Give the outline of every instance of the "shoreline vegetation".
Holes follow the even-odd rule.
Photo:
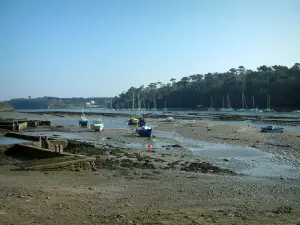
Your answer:
[[[185,123],[178,119],[171,123],[164,122],[156,118],[149,118],[149,121],[157,131],[153,140],[153,151],[147,151],[148,139],[138,137],[132,134],[126,129],[107,128],[102,132],[83,132],[78,128],[65,124],[61,127],[53,126],[48,130],[53,132],[75,134],[87,143],[80,143],[76,141],[70,141],[65,151],[70,153],[96,157],[96,168],[90,171],[78,169],[71,171],[12,171],[13,165],[1,162],[0,171],[1,182],[0,187],[0,219],[5,224],[28,224],[33,223],[44,224],[50,219],[57,224],[138,224],[142,225],[157,224],[174,224],[175,219],[180,224],[274,224],[300,224],[300,180],[287,177],[283,174],[275,174],[278,178],[242,176],[233,171],[241,167],[230,158],[223,158],[224,167],[208,163],[201,156],[191,155],[190,150],[185,148],[183,144],[172,136],[168,137],[163,136],[160,132],[171,132],[183,138],[235,146],[247,146],[258,149],[266,153],[274,155],[274,159],[299,168],[300,162],[300,132],[266,133],[260,133],[257,128],[245,126],[225,125],[199,121],[192,121]],[[15,118],[42,119],[46,117],[42,114],[9,112],[1,114],[8,118]],[[78,114],[61,113],[57,114],[47,114],[49,119],[65,117],[77,117]],[[139,143],[141,147],[137,148],[130,147],[132,143]],[[155,143],[161,143],[158,149]],[[35,130],[28,128],[27,132]],[[227,169],[230,164],[233,169]]]
[[[229,71],[221,73],[194,74],[189,76],[183,77],[179,80],[171,78],[169,83],[164,84],[160,82],[151,83],[147,86],[131,87],[113,99],[112,104],[114,108],[136,108],[155,108],[228,108],[241,109],[250,108],[264,108],[268,109],[279,108],[292,108],[299,109],[300,107],[297,95],[300,96],[300,63],[296,63],[290,68],[278,65],[269,66],[263,65],[258,67],[256,71],[247,69],[243,66],[236,68],[231,68]]]
[[[296,63],[289,68],[285,66],[277,65],[269,66],[263,65],[254,70],[246,69],[243,65],[236,68],[232,68],[225,72],[220,73],[218,72],[203,74],[195,74],[183,77],[179,81],[172,77],[169,82],[164,84],[159,81],[154,83],[150,83],[148,86],[132,87],[115,97],[73,98],[42,97],[34,98],[29,97],[25,98],[12,99],[5,102],[12,106],[15,110],[24,109],[72,108],[82,108],[86,106],[95,106],[103,108],[124,109],[142,108],[153,109],[178,108],[185,109],[231,108],[238,109],[264,109],[300,110],[300,104],[297,97],[300,96],[300,63]]]

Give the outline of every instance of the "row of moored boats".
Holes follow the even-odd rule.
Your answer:
[[[151,137],[152,133],[152,127],[143,119],[145,118],[131,118],[129,119],[128,120],[128,125],[136,125],[135,133],[143,137]],[[90,126],[91,130],[98,131],[103,131],[104,129],[104,125],[103,121],[99,118],[97,118],[93,120],[91,125]],[[79,126],[84,127],[88,127],[88,120],[83,111],[81,117],[79,121]]]

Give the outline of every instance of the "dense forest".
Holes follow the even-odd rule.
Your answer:
[[[242,108],[242,96],[244,93],[245,101],[250,109],[253,107],[253,101],[255,98],[255,107],[263,108],[267,108],[267,98],[269,98],[270,107],[276,109],[300,109],[300,63],[296,63],[290,68],[285,66],[275,65],[270,67],[265,65],[258,67],[256,71],[245,69],[242,65],[237,68],[231,68],[228,72],[220,73],[194,74],[184,77],[180,80],[171,78],[169,83],[165,84],[159,82],[151,83],[147,86],[132,87],[118,96],[114,98],[113,103],[114,107],[119,108],[130,108],[134,107],[147,108],[165,108],[165,104],[169,108],[195,108],[199,107],[206,108],[210,108],[212,102],[212,107],[219,108],[223,108],[223,97],[226,101],[228,94],[232,108]]]
[[[46,97],[32,98],[22,98],[12,99],[7,102],[14,107],[16,109],[37,109],[58,108],[81,108],[86,106],[86,103],[91,101],[92,99],[95,103],[95,106],[100,107],[108,107],[106,106],[110,104],[111,98],[100,97],[90,98],[64,98],[50,97],[44,96]]]

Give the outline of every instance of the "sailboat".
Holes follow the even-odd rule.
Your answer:
[[[167,106],[167,102],[165,100],[165,109],[164,107],[163,111],[168,111]]]
[[[255,107],[255,103],[254,96],[252,96],[252,108],[248,110],[250,111],[253,112],[258,112],[261,111],[257,108],[259,107]]]
[[[224,108],[224,96],[223,99],[223,108],[222,108],[218,111],[225,112],[234,112],[235,111],[231,106],[231,104],[230,99],[228,93],[227,96],[227,108]]]
[[[113,109],[112,103],[112,99],[110,102],[110,109],[113,111],[115,111],[115,109]]]
[[[211,95],[210,100],[210,109],[209,107],[207,111],[215,111],[215,109],[213,107],[213,100]],[[224,99],[223,98],[223,100],[224,100]],[[224,104],[223,103],[223,105],[224,105]]]
[[[244,92],[242,92],[242,108],[237,110],[238,111],[243,112],[241,111],[246,111],[247,108],[248,110],[248,108],[245,97]],[[245,108],[246,106],[246,110]]]
[[[270,106],[271,100],[270,96],[271,95],[267,94],[267,108],[264,110],[262,111],[267,112],[274,112],[274,110],[272,110]]]
[[[83,111],[83,110],[82,108],[82,112],[81,119],[79,121],[79,126],[86,127],[87,127],[88,123],[88,120],[85,115]]]
[[[132,111],[134,112],[131,118],[128,119],[128,125],[136,125],[138,122],[138,118],[140,114],[140,110],[138,110],[138,113],[135,109],[135,99],[134,94],[133,92],[132,99]],[[140,105],[140,103],[139,94],[138,97],[138,108],[142,107]]]

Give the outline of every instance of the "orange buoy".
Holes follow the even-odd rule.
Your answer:
[[[152,145],[149,144],[148,147],[148,151],[152,151],[153,148]]]

